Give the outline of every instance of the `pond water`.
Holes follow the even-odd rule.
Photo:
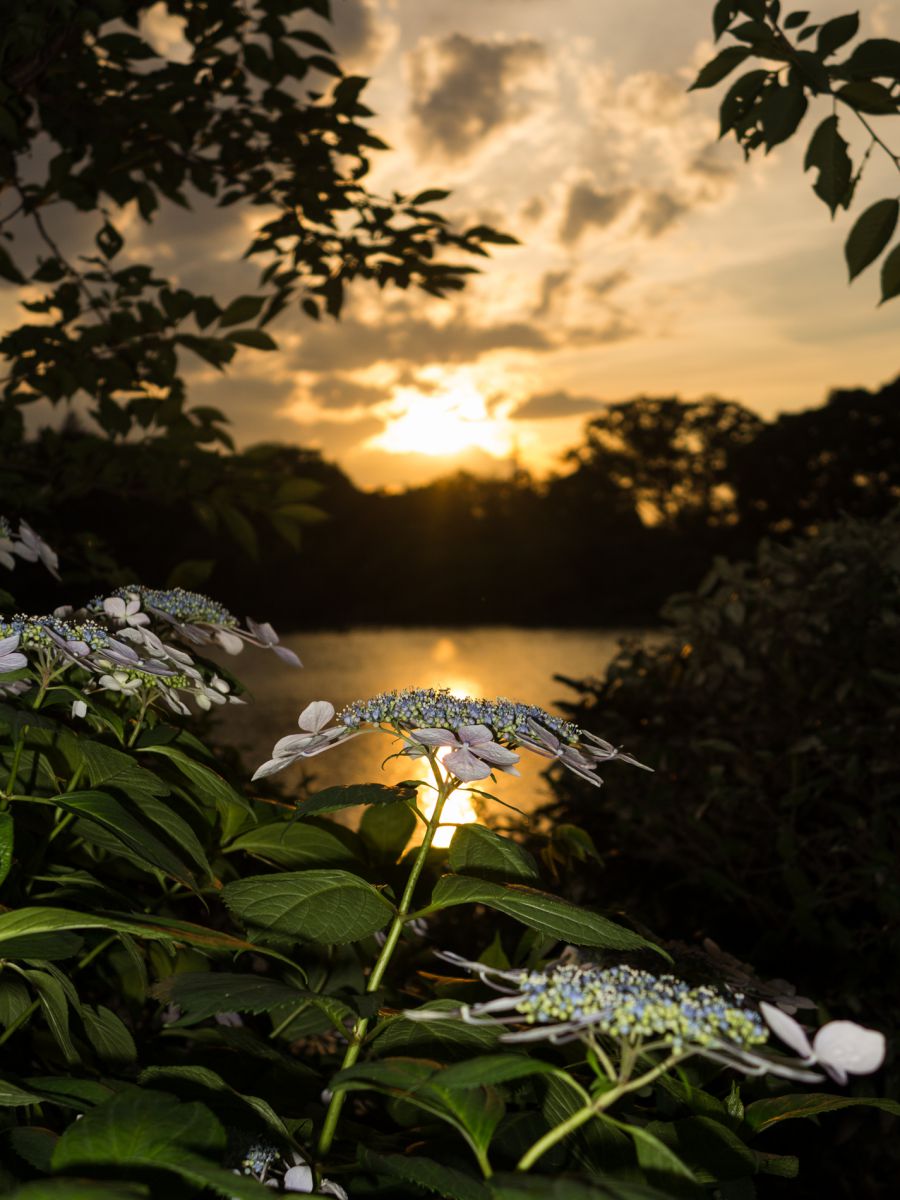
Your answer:
[[[489,627],[457,629],[419,628],[370,628],[296,634],[283,639],[303,660],[304,670],[291,669],[271,654],[247,648],[239,658],[222,658],[253,693],[247,706],[228,705],[216,718],[218,733],[241,751],[246,762],[255,765],[267,759],[276,739],[298,731],[297,716],[311,700],[326,699],[339,710],[344,704],[388,690],[409,687],[446,687],[456,694],[493,698],[497,696],[533,703],[558,713],[558,701],[574,698],[572,692],[552,677],[557,674],[578,678],[601,674],[618,649],[621,631]],[[386,735],[363,736],[285,771],[281,778],[286,784],[307,774],[317,787],[377,781],[388,783],[425,776],[424,763],[405,758],[381,764],[396,746]],[[548,798],[548,789],[541,775],[544,761],[526,752],[520,765],[521,779],[498,774],[497,794],[504,800],[527,812]],[[458,793],[448,820],[474,819],[477,799]],[[444,842],[453,830],[440,831]]]

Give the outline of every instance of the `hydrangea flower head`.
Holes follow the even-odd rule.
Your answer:
[[[447,689],[428,688],[386,692],[345,706],[336,716],[336,725],[326,729],[335,709],[325,701],[315,701],[301,715],[299,723],[305,733],[284,738],[277,743],[271,759],[257,770],[254,779],[276,772],[298,760],[324,751],[362,732],[383,731],[402,738],[406,744],[401,753],[417,758],[435,747],[450,749],[443,762],[462,783],[485,778],[496,768],[514,774],[519,748],[530,749],[544,757],[555,758],[598,787],[603,781],[594,773],[598,762],[615,758],[639,766],[637,761],[567,721],[538,707],[501,698],[490,700],[455,696]],[[318,717],[327,712],[324,723]]]
[[[759,1013],[744,1006],[741,993],[727,994],[710,985],[691,986],[669,974],[658,975],[626,965],[611,966],[559,964],[542,971],[501,971],[445,953],[439,956],[478,975],[507,994],[503,998],[449,1012],[430,1010],[405,1014],[414,1019],[433,1019],[454,1016],[470,1022],[508,1022],[533,1027],[505,1033],[501,1040],[512,1043],[545,1040],[559,1044],[594,1032],[635,1045],[645,1042],[671,1047],[674,1051],[735,1048],[743,1051],[766,1042],[769,1033]]]

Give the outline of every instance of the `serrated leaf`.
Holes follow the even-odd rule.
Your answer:
[[[880,304],[900,294],[900,243],[892,249],[883,262],[881,273],[881,286],[882,294]]]
[[[389,804],[414,798],[416,793],[414,788],[399,785],[391,786],[377,783],[342,786],[335,786],[314,794],[298,805],[298,814],[302,817],[314,814],[332,812],[351,807],[379,804]]]
[[[157,869],[192,890],[196,885],[192,872],[171,850],[117,800],[107,793],[93,790],[60,794],[53,801],[64,810],[86,818],[100,826],[130,851],[133,858],[147,869]]]
[[[448,856],[448,864],[453,872],[498,882],[510,882],[531,883],[539,880],[539,873],[536,861],[530,853],[513,841],[477,824],[467,824],[457,828],[451,840]]]
[[[847,239],[845,246],[845,256],[848,266],[850,281],[857,276],[881,254],[893,235],[900,213],[900,202],[894,198],[878,201],[862,213],[855,223]]]
[[[496,1026],[471,1024],[460,1020],[447,1019],[417,1022],[398,1017],[382,1023],[374,1033],[371,1053],[379,1055],[423,1053],[428,1052],[428,1056],[443,1060],[456,1058],[497,1047],[502,1030]],[[458,1001],[439,999],[420,1006],[426,1011],[447,1011],[459,1009]]]
[[[137,1061],[137,1051],[132,1035],[119,1017],[109,1009],[101,1005],[94,1009],[87,1005],[82,1005],[80,1013],[87,1037],[98,1056],[105,1063],[120,1065]]]
[[[287,868],[336,866],[350,864],[357,859],[355,835],[349,830],[312,820],[276,821],[255,827],[239,836],[225,848],[225,854],[241,851]]]
[[[225,1135],[221,1125],[205,1106],[199,1103],[181,1103],[170,1095],[131,1088],[85,1114],[81,1120],[70,1125],[61,1137],[52,1156],[55,1171],[94,1169],[98,1166],[149,1167],[174,1172],[199,1188],[210,1187],[220,1195],[248,1200],[266,1200],[272,1192],[246,1176],[236,1175],[217,1165],[225,1151]]]
[[[599,915],[543,892],[516,885],[504,885],[448,874],[439,880],[432,896],[432,906],[441,909],[461,904],[483,904],[518,920],[530,927],[555,938],[578,945],[624,950],[651,949],[667,958],[666,952],[653,943]]]
[[[751,48],[744,46],[729,46],[720,51],[716,57],[702,67],[693,83],[688,90],[697,90],[712,87],[723,79],[752,53]]]
[[[364,1168],[378,1175],[385,1175],[416,1186],[448,1200],[491,1200],[492,1194],[484,1184],[458,1170],[419,1155],[394,1154],[390,1155],[377,1154],[361,1144],[358,1149],[358,1160]]]
[[[245,925],[254,939],[264,940],[269,937],[342,944],[359,940],[383,928],[394,916],[394,908],[375,888],[357,876],[343,870],[333,869],[252,877],[226,885],[222,894],[227,906]]]
[[[748,1125],[757,1133],[779,1122],[786,1120],[814,1117],[827,1112],[836,1111],[849,1107],[873,1107],[900,1117],[900,1103],[887,1098],[842,1096],[829,1094],[793,1094],[753,1101],[745,1108],[744,1118]]]
[[[558,1069],[550,1064],[526,1054],[503,1053],[492,1055],[485,1055],[473,1060],[446,1067],[433,1078],[435,1083],[450,1089],[501,1084],[536,1075],[555,1073]]]
[[[216,771],[193,758],[178,746],[167,743],[154,743],[149,735],[146,740],[141,739],[138,744],[141,753],[156,754],[168,759],[189,782],[195,795],[204,803],[213,805],[219,815],[224,838],[231,836],[253,812],[250,802],[238,792]]]
[[[183,972],[163,979],[153,987],[152,994],[159,1000],[176,1004],[181,1011],[177,1025],[187,1026],[228,1011],[262,1013],[287,1003],[297,1005],[305,998],[303,992],[282,982],[259,975],[218,972]]]

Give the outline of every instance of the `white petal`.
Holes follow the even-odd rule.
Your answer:
[[[0,658],[0,673],[5,674],[10,673],[28,666],[27,658],[23,654],[11,652]]]
[[[313,738],[311,734],[292,734],[279,739],[273,748],[273,757],[280,758],[287,758],[300,755],[309,745]]]
[[[286,646],[278,645],[272,645],[271,647],[276,655],[283,661],[289,665],[297,667],[302,667],[302,663],[297,654]]]
[[[494,743],[486,744],[482,743],[472,747],[473,751],[477,756],[485,761],[502,768],[508,768],[520,760],[520,756],[507,748]]]
[[[103,606],[105,613],[109,616],[115,619],[124,619],[126,612],[126,605],[124,599],[114,596],[104,599]]]
[[[298,718],[298,723],[301,729],[314,733],[318,732],[331,721],[335,714],[335,709],[330,702],[320,700],[311,702],[303,711]]]
[[[410,737],[422,745],[442,747],[447,746],[459,747],[459,741],[452,731],[444,729],[423,728],[410,731]]]
[[[310,1167],[306,1164],[290,1167],[285,1173],[283,1181],[284,1190],[290,1192],[311,1193],[313,1189],[313,1175]]]
[[[326,1179],[322,1181],[319,1190],[320,1194],[333,1196],[341,1200],[349,1200],[349,1196],[345,1189],[333,1181]]]
[[[232,655],[236,655],[242,652],[243,646],[242,640],[236,635],[228,630],[220,629],[215,634],[215,640],[224,648],[226,652]]]
[[[271,759],[261,765],[254,773],[251,778],[254,781],[274,774],[284,769],[290,764],[291,760],[287,758],[281,758],[279,759]]]
[[[87,706],[84,700],[79,699],[72,702],[71,715],[74,718],[84,718],[87,713]]]
[[[461,780],[465,782],[477,781],[490,776],[490,766],[481,761],[468,748],[464,747],[443,757],[442,764]]]
[[[766,1002],[760,1002],[760,1010],[769,1027],[781,1041],[810,1063],[814,1059],[813,1048],[805,1032],[800,1024],[793,1018],[777,1007]]]
[[[460,727],[457,731],[460,740],[465,743],[472,745],[477,743],[490,742],[494,740],[492,731],[484,725],[480,724]]]
[[[0,639],[0,657],[17,649],[20,641],[20,634],[16,633]]]
[[[885,1058],[886,1044],[884,1035],[880,1032],[863,1027],[852,1021],[836,1020],[825,1024],[815,1035],[813,1045],[817,1061],[840,1082],[846,1082],[846,1073],[860,1075],[873,1073],[880,1068]]]

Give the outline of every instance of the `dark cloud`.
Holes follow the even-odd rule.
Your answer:
[[[640,331],[637,325],[622,312],[614,312],[603,324],[582,326],[566,329],[563,342],[575,346],[594,346],[602,344],[609,344],[627,340],[637,336]]]
[[[293,354],[292,366],[297,369],[318,372],[347,371],[358,370],[380,362],[414,364],[437,362],[469,362],[495,350],[516,349],[538,352],[552,350],[553,344],[546,334],[530,323],[519,321],[480,325],[471,323],[465,315],[458,313],[446,323],[437,325],[401,309],[386,315],[382,321],[370,324],[349,317],[331,325],[321,324],[304,337],[300,346]]]
[[[358,383],[344,376],[338,375],[326,375],[314,382],[309,389],[310,396],[322,407],[328,409],[346,409],[360,407],[368,407],[387,399],[384,389]]]
[[[536,318],[547,316],[550,311],[557,296],[566,289],[572,273],[568,271],[559,271],[557,272],[545,272],[540,283],[538,302],[533,311],[532,315]]]
[[[369,66],[380,55],[388,38],[388,26],[380,20],[375,6],[371,0],[336,0],[332,5],[332,23],[324,32],[325,37],[334,47],[339,61],[343,64],[355,65],[364,63]]]
[[[576,396],[564,390],[535,394],[526,399],[510,413],[511,418],[537,420],[550,419],[574,416],[597,411],[603,407],[603,402],[594,398]]]
[[[533,223],[539,220],[543,215],[546,210],[546,202],[542,197],[534,196],[525,203],[521,210],[521,216],[523,220],[529,223]]]
[[[641,209],[635,225],[636,231],[650,238],[658,237],[689,209],[689,205],[666,191],[647,192],[642,198]]]
[[[594,280],[587,283],[588,290],[595,296],[599,298],[605,298],[629,282],[631,278],[630,272],[624,269],[619,269],[608,273]]]
[[[423,152],[439,152],[450,158],[465,155],[492,133],[517,121],[531,109],[536,93],[524,85],[525,77],[547,60],[543,43],[529,37],[483,40],[456,33],[435,41],[424,41],[411,55],[411,111],[416,137]]]
[[[614,222],[630,203],[633,194],[631,189],[621,189],[609,192],[598,191],[585,182],[573,184],[570,190],[560,231],[560,239],[563,243],[571,244],[577,241],[589,226],[604,228]]]

